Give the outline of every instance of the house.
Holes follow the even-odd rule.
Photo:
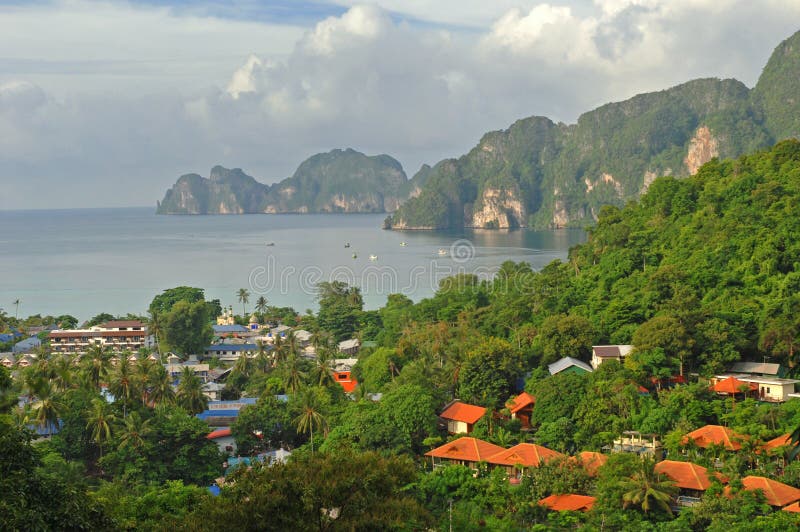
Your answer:
[[[486,408],[467,404],[455,399],[448,404],[439,416],[443,422],[446,422],[448,433],[453,434],[469,434],[473,429],[474,425],[486,412]]]
[[[345,340],[338,343],[338,349],[341,353],[346,354],[352,355],[357,354],[360,348],[360,343],[359,339],[355,338],[356,339]]]
[[[230,426],[238,417],[241,408],[255,404],[258,398],[242,398],[238,400],[220,401],[209,401],[207,409],[203,412],[195,415],[196,417],[207,422],[209,426],[221,427]]]
[[[782,511],[785,511],[793,513],[800,513],[800,502],[795,502],[783,508],[782,507]]]
[[[728,370],[729,373],[749,375],[756,375],[768,377],[786,377],[786,369],[782,365],[777,363],[755,362],[737,362],[732,364]]]
[[[431,457],[433,467],[435,468],[450,464],[464,465],[471,468],[475,468],[479,462],[485,462],[488,458],[505,450],[501,447],[485,441],[470,437],[462,437],[454,441],[447,443],[428,452],[424,455]]]
[[[356,379],[352,378],[350,371],[333,371],[333,377],[334,381],[341,385],[346,394],[352,393],[355,389],[358,383]]]
[[[662,444],[656,434],[643,434],[637,431],[624,431],[622,436],[613,441],[612,452],[626,452],[652,456],[662,457],[663,453]]]
[[[592,346],[592,353],[591,366],[595,369],[604,362],[610,360],[615,360],[621,363],[623,363],[626,356],[630,355],[634,348],[632,345],[608,345],[604,346]]]
[[[698,500],[702,495],[712,484],[712,478],[715,478],[721,482],[728,482],[725,477],[717,473],[709,474],[706,468],[691,462],[685,462],[669,460],[665,460],[656,464],[654,469],[656,473],[662,474],[674,482],[674,484],[679,490],[681,496],[686,498],[683,505],[688,505],[694,502],[699,502]]]
[[[116,353],[127,350],[136,351],[144,347],[148,337],[146,325],[138,320],[112,320],[87,329],[54,330],[48,334],[51,350],[56,353],[74,353],[81,354],[86,352],[91,345],[101,345]]]
[[[227,454],[232,455],[236,453],[236,443],[229,427],[220,427],[207,435],[206,438],[216,443],[220,451]]]
[[[748,476],[741,479],[744,490],[753,491],[759,490],[763,492],[767,504],[776,507],[783,507],[800,500],[800,489],[788,485],[774,480],[759,476]]]
[[[248,328],[237,324],[218,324],[216,325],[212,325],[213,334],[218,337],[225,338],[240,338],[243,334],[248,333]]]
[[[737,395],[744,397],[757,391],[757,386],[747,382],[742,381],[733,376],[728,377],[723,379],[719,379],[711,386],[711,390],[719,395],[736,397]]]
[[[686,445],[690,442],[701,448],[707,448],[713,445],[724,447],[727,451],[737,451],[741,449],[741,443],[746,437],[735,433],[729,428],[717,425],[707,425],[687,434],[682,440],[682,444]]]
[[[608,461],[608,456],[598,452],[588,451],[584,451],[579,453],[576,457],[581,463],[588,474],[592,477],[596,477],[599,468],[603,466]]]
[[[298,344],[302,347],[306,347],[311,341],[313,334],[306,330],[299,329],[294,331],[294,337]]]
[[[220,383],[211,381],[212,382],[206,382],[202,387],[202,392],[209,400],[213,401],[220,400],[222,392],[226,386]]]
[[[536,444],[526,443],[521,443],[487,458],[486,462],[492,465],[500,466],[504,466],[510,478],[519,479],[522,475],[524,467],[537,467],[549,461],[566,458],[566,456],[558,452]]]
[[[10,368],[14,366],[16,362],[16,358],[14,354],[10,352],[0,353],[0,365],[1,365],[7,368]]]
[[[209,364],[192,364],[188,363],[172,364],[164,364],[165,369],[171,378],[179,377],[184,368],[190,368],[194,373],[198,377],[205,383],[208,379]]]
[[[538,500],[538,504],[547,508],[553,511],[590,511],[596,501],[596,497],[574,494],[554,495]]]
[[[25,368],[29,367],[35,363],[37,359],[37,355],[28,353],[17,357],[17,366],[20,368]]]
[[[733,382],[738,381],[741,387],[747,386],[747,394],[753,396],[762,401],[773,402],[784,402],[795,397],[795,386],[800,380],[755,375],[731,374],[716,375],[711,380],[712,386],[722,385],[724,381]],[[736,379],[732,381],[730,379]]]
[[[216,344],[206,347],[205,352],[205,356],[210,358],[216,356],[220,361],[235,362],[242,355],[254,357],[259,347],[255,344],[243,344],[223,343],[221,344]]]
[[[782,454],[792,445],[791,434],[788,433],[768,441],[763,445],[762,449],[766,451],[766,453],[771,455]]]
[[[20,341],[12,346],[12,353],[19,354],[30,353],[41,346],[42,344],[41,340],[37,336],[33,336]]]
[[[522,428],[526,429],[530,428],[530,422],[532,413],[535,403],[535,398],[526,392],[523,392],[505,404],[510,411],[512,419],[520,419]]]
[[[568,356],[548,365],[548,370],[551,375],[555,375],[561,373],[572,373],[581,375],[594,371],[590,365],[575,358]]]

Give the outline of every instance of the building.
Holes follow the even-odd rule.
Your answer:
[[[746,391],[748,396],[752,396],[762,401],[773,402],[784,402],[798,396],[795,392],[796,385],[800,380],[755,375],[731,374],[718,375],[711,379],[712,386],[714,386],[717,393],[722,393],[716,389],[716,385],[722,385],[724,381],[732,382],[736,381],[747,387]]]
[[[42,343],[40,339],[36,336],[32,336],[21,341],[13,345],[12,350],[13,353],[18,354],[31,353],[35,350],[40,347]]]
[[[759,490],[763,492],[766,503],[774,507],[783,507],[800,500],[800,489],[788,485],[765,477],[757,476],[745,476],[741,481],[744,489],[750,491],[755,491]]]
[[[512,419],[519,419],[521,423],[521,428],[527,429],[531,427],[530,423],[533,410],[535,403],[535,398],[526,392],[522,392],[512,400],[510,400],[505,404],[511,414]]]
[[[346,340],[339,342],[338,347],[339,352],[344,354],[353,355],[357,354],[360,348],[360,341],[356,338],[354,339]]]
[[[572,373],[582,375],[593,371],[592,367],[588,364],[572,357],[565,357],[555,362],[548,365],[548,370],[551,375],[555,375],[561,373]]]
[[[590,477],[596,477],[599,469],[601,467],[608,461],[608,455],[592,451],[584,451],[579,453],[576,457],[580,462]]]
[[[682,440],[683,446],[691,443],[701,448],[707,448],[713,445],[720,446],[729,451],[737,451],[741,449],[741,443],[747,437],[735,433],[729,428],[717,425],[707,425],[687,434]]]
[[[566,456],[558,452],[536,444],[526,443],[521,443],[487,458],[486,462],[492,465],[501,466],[505,468],[509,478],[517,479],[521,478],[524,468],[529,467],[538,467],[547,462],[560,459],[565,459]]]
[[[656,464],[654,469],[656,473],[662,474],[674,482],[675,487],[679,488],[678,506],[691,506],[700,502],[700,496],[712,485],[713,479],[723,483],[727,482],[726,478],[718,473],[709,474],[706,468],[691,462],[685,462],[669,460],[665,460]]]
[[[555,495],[555,494],[538,501],[538,504],[547,508],[553,511],[589,511],[594,505],[596,501],[595,497],[576,494],[567,494]]]
[[[0,353],[0,365],[5,366],[3,367],[9,368],[13,367],[16,363],[16,358],[14,354],[10,352]]]
[[[486,408],[467,404],[455,399],[448,404],[440,415],[441,420],[446,423],[449,434],[468,434],[472,432],[474,425],[486,412]]]
[[[598,366],[604,362],[610,360],[615,360],[621,363],[623,363],[626,356],[630,355],[634,347],[631,345],[607,345],[605,346],[593,346],[591,364],[592,368],[597,369]]]
[[[118,353],[125,350],[136,351],[145,346],[147,335],[147,328],[144,323],[134,320],[114,320],[86,329],[62,330],[50,331],[49,336],[51,350],[56,353],[71,353],[80,354],[85,353],[92,345],[100,345]]]
[[[205,352],[205,356],[209,358],[216,357],[221,361],[226,362],[235,362],[242,355],[253,357],[258,350],[258,346],[255,344],[239,344],[223,343],[221,344],[216,344],[206,347]]]
[[[222,401],[209,401],[207,410],[196,415],[196,417],[207,422],[209,426],[220,427],[228,427],[237,419],[241,409],[247,406],[255,404],[258,398],[242,398],[238,400]]]
[[[232,455],[236,453],[236,443],[229,427],[220,427],[207,435],[206,438],[214,442],[222,453],[227,453],[228,455]]]
[[[505,451],[505,449],[497,445],[474,438],[468,437],[463,437],[443,445],[426,453],[425,456],[431,457],[433,467],[435,468],[450,464],[463,465],[475,469],[479,462],[486,462],[488,458],[501,452]]]
[[[663,454],[662,444],[656,434],[648,434],[644,435],[637,431],[624,431],[622,436],[613,441],[612,452],[626,452],[662,458]]]
[[[358,382],[355,378],[353,378],[350,371],[334,371],[332,375],[335,382],[336,382],[343,388],[344,392],[349,394],[353,392],[357,386]]]
[[[777,363],[755,362],[737,362],[732,364],[728,370],[728,373],[750,375],[756,375],[768,377],[786,377],[786,369],[782,365]]]
[[[222,338],[241,338],[244,334],[249,332],[246,327],[236,324],[217,324],[212,326],[214,336]]]

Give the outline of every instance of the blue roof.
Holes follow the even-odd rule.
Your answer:
[[[238,409],[234,409],[230,410],[207,410],[203,412],[196,415],[196,417],[202,420],[205,420],[209,418],[220,417],[238,417],[240,410]]]
[[[0,334],[0,343],[6,343],[10,342],[14,340],[15,336],[9,333],[2,333],[4,334]]]
[[[219,496],[221,492],[221,491],[220,487],[215,484],[210,486],[209,485],[208,489],[212,496]]]
[[[240,325],[212,325],[213,331],[215,334],[234,333],[241,333],[248,332],[248,328]]]
[[[63,421],[59,419],[57,424],[50,422],[43,426],[38,424],[28,424],[25,426],[39,436],[48,436],[53,435],[58,433],[60,429],[63,425]]]
[[[206,347],[206,352],[212,352],[231,351],[235,352],[240,351],[256,351],[258,347],[254,344],[217,344]]]
[[[235,400],[227,400],[209,401],[209,407],[214,406],[237,406],[241,404],[249,405],[256,404],[258,398],[254,397],[245,397]]]
[[[28,351],[40,346],[42,341],[37,337],[34,336],[21,341],[17,343],[11,348],[14,353],[20,353]]]

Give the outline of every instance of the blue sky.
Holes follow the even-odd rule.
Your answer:
[[[585,110],[641,92],[661,89],[698,77],[736,77],[752,87],[773,47],[800,28],[800,0],[493,0],[382,0],[365,4],[350,0],[159,2],[152,0],[59,0],[27,2],[0,1],[0,209],[140,205],[153,205],[180,174],[194,172],[206,175],[214,164],[240,168],[266,183],[289,176],[301,161],[316,152],[349,147],[371,154],[387,153],[399,159],[410,176],[420,165],[466,153],[486,131],[506,127],[516,119],[536,114],[571,123]]]

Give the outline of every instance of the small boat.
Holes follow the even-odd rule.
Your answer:
[[[267,245],[265,246],[270,247],[275,246],[275,243],[273,242],[269,242],[265,244]]]
[[[404,241],[400,243],[401,248],[402,247],[406,247],[407,245],[408,244]]]
[[[373,255],[375,254],[371,255],[370,254],[369,259],[371,261],[376,261],[378,259],[377,255]]]
[[[353,259],[357,259],[357,254],[355,253],[353,253],[352,257]]]
[[[447,254],[447,250],[443,248],[439,248],[441,249],[438,249],[438,255],[441,256],[446,256]]]
[[[350,243],[348,242],[344,244],[344,248],[350,248]]]

